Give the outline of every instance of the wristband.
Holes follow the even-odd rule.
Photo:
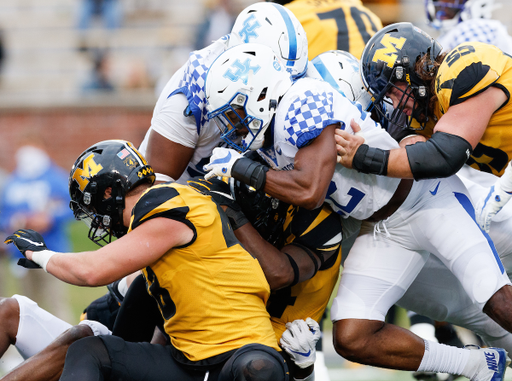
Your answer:
[[[243,157],[235,161],[231,170],[231,176],[236,179],[255,188],[257,192],[258,191],[264,188],[266,180],[266,173],[269,168],[252,160],[244,157]]]
[[[33,252],[32,257],[32,261],[36,263],[42,267],[46,273],[47,272],[48,272],[46,267],[51,257],[58,253],[48,250],[41,250],[43,251]]]
[[[360,172],[368,174],[373,174],[387,176],[387,170],[389,155],[390,154],[389,150],[383,150],[378,148],[370,147],[366,144],[362,144],[357,150],[354,156],[352,164],[353,168]]]

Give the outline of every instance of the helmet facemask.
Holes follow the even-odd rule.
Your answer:
[[[97,182],[91,181],[90,186],[83,192],[82,202],[78,202],[73,200],[70,203],[70,207],[74,214],[76,220],[82,221],[89,227],[88,238],[96,244],[100,246],[104,246],[112,241],[112,237],[119,238],[126,234],[127,229],[123,224],[123,212],[125,204],[124,191],[119,179],[114,183],[114,189],[108,187],[105,193],[100,200],[92,201],[101,196],[96,194]],[[97,205],[96,209],[93,205]]]
[[[436,29],[449,30],[461,21],[461,14],[465,8],[466,0],[457,0],[452,3],[444,1],[425,0],[425,7],[428,24]]]
[[[375,104],[383,106],[387,104],[393,106],[388,96],[392,90],[400,100],[398,108],[389,114],[386,107],[376,108],[380,115],[387,121],[400,127],[418,130],[424,129],[429,119],[429,108],[430,100],[433,95],[431,88],[436,75],[437,59],[441,57],[442,47],[426,33],[409,23],[396,23],[383,28],[372,37],[366,46],[361,59],[361,71],[364,85],[372,96]],[[407,102],[412,96],[414,100],[411,115],[407,115],[404,111]],[[397,85],[401,83],[407,83],[405,90]],[[412,124],[413,118],[417,123],[413,129]]]
[[[76,161],[71,170],[69,179],[70,207],[76,219],[83,221],[89,226],[88,238],[100,246],[104,246],[112,241],[112,237],[119,238],[126,234],[128,229],[124,226],[123,215],[126,194],[144,183],[153,184],[155,180],[154,172],[143,157],[130,142],[119,140],[108,140],[97,143],[82,153]]]
[[[239,151],[244,152],[249,149],[254,150],[261,148],[263,140],[264,130],[267,128],[262,128],[263,124],[262,120],[248,114],[247,103],[249,98],[248,95],[241,92],[237,92],[226,105],[208,114],[208,119],[214,119],[221,132],[221,138],[230,146]]]

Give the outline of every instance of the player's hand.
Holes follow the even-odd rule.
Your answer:
[[[360,145],[365,142],[362,132],[358,124],[352,119],[350,125],[354,134],[353,134],[348,131],[337,128],[335,131],[335,137],[337,153],[337,162],[341,164],[347,168],[352,168],[352,162],[355,154]]]
[[[302,368],[306,368],[314,364],[316,357],[316,344],[321,336],[320,328],[317,322],[310,318],[307,318],[306,321],[302,320],[296,320],[290,323],[286,323],[287,330],[283,334],[280,340],[280,345],[286,352],[298,367]]]
[[[208,180],[212,178],[217,176],[222,177],[231,177],[231,170],[234,164],[242,155],[235,150],[227,148],[219,147],[214,149],[211,157],[210,158],[210,162],[203,167],[204,171],[209,173],[205,174],[205,179]]]
[[[40,266],[28,258],[27,257],[26,251],[38,252],[39,251],[48,250],[43,238],[39,233],[33,230],[29,229],[20,229],[15,232],[7,237],[4,242],[6,244],[13,243],[17,248],[21,252],[25,258],[19,258],[18,265],[28,268],[42,268]]]
[[[81,325],[85,325],[89,326],[95,336],[104,335],[112,335],[112,332],[103,324],[97,321],[89,320],[83,320],[78,324]]]
[[[199,179],[188,180],[188,185],[202,193],[211,196],[214,201],[217,205],[224,206],[224,210],[232,226],[233,230],[237,229],[249,222],[242,211],[240,207],[236,202],[231,194],[230,185],[224,181],[217,178],[213,178],[209,180]]]
[[[499,180],[489,189],[489,193],[479,200],[476,204],[475,210],[476,220],[481,229],[488,233],[490,229],[491,222],[494,217],[512,197],[512,193],[505,192],[501,187]]]

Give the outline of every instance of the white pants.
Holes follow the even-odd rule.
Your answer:
[[[491,241],[479,228],[470,213],[474,212],[465,187],[456,176],[444,179],[416,181],[407,198],[399,209],[387,219],[378,223],[363,222],[359,235],[346,259],[337,295],[331,309],[331,319],[335,321],[343,319],[367,319],[384,321],[388,309],[403,297],[427,263],[431,252],[449,271],[432,270],[427,274],[432,286],[418,287],[411,298],[422,298],[424,294],[428,295],[436,287],[443,292],[437,292],[446,298],[447,303],[439,303],[452,308],[451,299],[462,295],[483,315],[482,308],[491,296],[510,281]],[[450,316],[448,312],[440,313],[432,311],[415,311],[427,315]],[[460,288],[452,289],[453,281],[460,283]]]
[[[24,296],[18,295],[12,297],[18,301],[20,312],[20,318],[15,346],[22,357],[25,359],[29,358],[48,346],[52,341],[65,331],[73,326],[51,314],[37,305],[34,301]]]

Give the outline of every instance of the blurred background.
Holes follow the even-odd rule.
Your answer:
[[[191,50],[200,49],[229,31],[237,14],[254,0],[0,0],[0,190],[2,194],[0,221],[3,237],[12,232],[12,227],[26,226],[55,232],[58,251],[69,245],[74,251],[95,248],[87,239],[85,226],[73,220],[67,205],[67,175],[78,154],[98,140],[118,138],[129,140],[138,146],[150,124],[152,111],[160,90],[174,72],[186,61]],[[85,289],[53,282],[47,274],[37,271],[28,274],[15,265],[15,257],[0,246],[0,297],[19,293],[34,298],[43,308],[72,323],[77,322],[82,311],[92,300],[102,295],[106,289]],[[330,333],[331,325],[327,323],[324,342],[326,360],[331,380],[412,380],[410,373],[382,370],[348,363],[333,352]],[[423,0],[363,0],[363,4],[380,17],[384,25],[409,20],[435,37],[437,32],[427,26]],[[512,31],[512,0],[500,0],[502,7],[492,15]],[[14,352],[0,360],[0,375],[20,360]],[[407,326],[407,316],[398,310],[398,323]],[[38,173],[19,175],[30,171],[37,162]]]

